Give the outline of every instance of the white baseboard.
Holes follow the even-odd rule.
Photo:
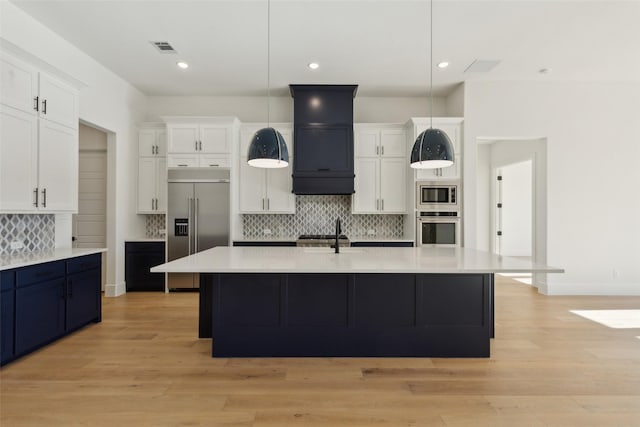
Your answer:
[[[636,282],[601,282],[597,283],[547,283],[545,295],[588,295],[611,296],[640,296],[640,283]]]
[[[108,297],[117,297],[125,294],[126,292],[126,285],[125,281],[120,283],[114,284],[107,284],[105,287],[105,296]]]

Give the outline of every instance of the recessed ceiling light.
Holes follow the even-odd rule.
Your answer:
[[[443,69],[448,67],[449,66],[449,62],[444,61],[442,62],[441,62],[437,64],[438,68],[439,68]]]
[[[547,68],[543,68],[539,70],[539,74],[549,74],[551,71],[551,69]]]
[[[182,69],[187,69],[189,67],[188,63],[181,61],[176,63],[177,66]]]
[[[308,67],[313,70],[315,70],[319,68],[319,64],[315,62],[312,62],[308,64]]]

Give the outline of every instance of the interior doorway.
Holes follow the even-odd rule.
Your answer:
[[[79,127],[79,170],[78,213],[72,215],[72,247],[77,248],[84,248],[107,247],[107,137],[106,133],[81,123]],[[106,266],[105,253],[103,253],[102,284],[103,291],[106,281]]]
[[[482,223],[487,224],[484,239],[486,249],[494,253],[506,256],[527,258],[537,263],[546,264],[547,250],[547,207],[546,138],[512,138],[508,139],[488,138],[479,139],[478,173],[479,185],[479,228]],[[546,293],[546,275],[533,273],[533,275],[519,275],[513,278],[524,283],[532,284],[538,288],[540,292]]]

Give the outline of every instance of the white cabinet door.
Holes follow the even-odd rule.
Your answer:
[[[230,160],[229,156],[213,155],[202,154],[198,156],[199,158],[199,167],[230,167]]]
[[[36,210],[35,203],[36,197],[35,192],[38,186],[37,181],[37,168],[38,158],[37,117],[33,114],[2,106],[0,110],[0,212],[27,212]]]
[[[242,213],[262,213],[266,208],[266,174],[265,169],[249,166],[246,158],[241,158],[240,162],[239,191],[239,211]]]
[[[138,164],[138,196],[137,213],[154,213],[156,190],[156,159],[149,157],[140,157]]]
[[[169,168],[186,167],[199,167],[199,156],[196,154],[167,154],[167,164]]]
[[[17,109],[27,113],[36,114],[37,104],[36,98],[38,93],[38,74],[36,70],[23,62],[9,56],[3,54],[0,60],[0,103]]]
[[[156,130],[156,145],[157,143],[156,155],[163,157],[166,157],[167,153],[167,134],[166,130],[162,129],[163,130]]]
[[[45,119],[73,129],[78,129],[78,94],[72,87],[44,73],[40,73],[39,84],[40,106],[39,113],[41,119]]]
[[[266,181],[267,211],[271,213],[295,213],[295,197],[292,191],[292,159],[291,157],[289,166],[285,168],[271,169],[266,169]]]
[[[188,124],[184,125],[180,124],[177,124],[168,126],[168,153],[194,153],[198,152],[199,146],[199,126],[196,124]]]
[[[39,168],[38,178],[40,193],[40,210],[63,212],[77,212],[78,202],[78,157],[79,153],[78,140],[78,131],[47,120],[40,120],[39,127]]]
[[[407,166],[405,158],[383,158],[380,162],[380,210],[384,213],[407,213],[406,198],[406,179],[407,173],[406,168]]]
[[[199,144],[199,152],[204,153],[230,153],[230,131],[227,126],[213,125],[200,125],[199,141],[201,141],[201,147]]]
[[[138,140],[139,150],[138,155],[144,157],[151,157],[156,155],[157,145],[157,137],[156,130],[152,129],[144,129],[139,131],[138,136]]]
[[[355,133],[355,157],[376,157],[379,155],[380,133],[378,129],[366,128],[356,128]]]
[[[355,192],[352,198],[352,213],[378,213],[380,205],[379,194],[379,189],[380,161],[376,158],[356,158],[354,163],[355,179],[354,184]]]
[[[404,130],[400,129],[384,129],[380,131],[380,155],[387,157],[406,157],[408,148],[407,147],[406,134]]]
[[[156,186],[155,190],[156,198],[156,206],[155,213],[165,213],[167,205],[167,162],[166,158],[160,158],[155,159],[156,164],[155,167],[156,172],[155,177],[155,182]]]

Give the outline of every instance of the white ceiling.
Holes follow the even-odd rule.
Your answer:
[[[148,95],[264,95],[267,91],[267,0],[198,0],[101,0],[10,0],[15,4]],[[447,59],[451,64],[446,70],[434,69],[433,81],[436,94],[445,94],[464,80],[595,80],[640,81],[640,0],[614,1],[434,0],[434,64]],[[270,75],[272,94],[287,95],[289,83],[360,84],[358,94],[369,96],[424,96],[428,93],[429,29],[428,1],[334,0],[271,0]],[[488,73],[464,73],[465,69],[476,59],[501,60],[500,64]],[[159,54],[151,44],[150,40],[169,41],[178,51],[177,55]],[[190,63],[189,70],[181,71],[174,65],[179,59]],[[313,72],[306,67],[310,61],[318,61],[321,68]],[[544,76],[538,72],[542,68],[552,69]]]

